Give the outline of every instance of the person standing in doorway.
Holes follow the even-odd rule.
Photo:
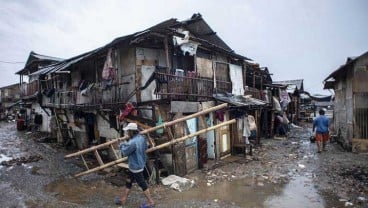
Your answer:
[[[329,139],[329,119],[326,115],[325,117],[325,112],[322,108],[320,111],[319,109],[319,115],[313,122],[313,133],[316,129],[316,141],[318,149],[318,153],[322,153],[321,152],[326,150],[326,144]]]
[[[154,207],[154,202],[152,198],[146,181],[145,180],[143,172],[145,167],[146,161],[146,155],[147,143],[145,138],[143,135],[139,134],[138,127],[136,123],[130,123],[123,129],[129,137],[129,141],[120,144],[120,149],[123,157],[128,156],[129,177],[126,184],[126,188],[124,189],[121,197],[115,199],[115,204],[125,204],[130,191],[132,187],[133,182],[137,182],[137,183],[141,188],[143,192],[147,199],[147,203],[145,207]]]

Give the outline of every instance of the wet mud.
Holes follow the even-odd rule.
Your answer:
[[[299,129],[292,129],[287,138],[262,139],[262,146],[255,148],[252,156],[245,157],[241,154],[229,157],[220,161],[210,161],[206,167],[184,176],[195,181],[195,186],[187,191],[179,192],[162,185],[156,185],[150,186],[151,192],[156,203],[156,207],[301,207],[343,207],[353,205],[353,207],[367,207],[367,172],[368,156],[345,152],[335,143],[329,144],[326,152],[317,155],[315,144],[309,143],[310,128],[306,126]],[[14,123],[0,123],[0,163],[5,162],[10,165],[0,165],[0,207],[119,207],[113,204],[114,197],[120,194],[124,184],[123,175],[119,172],[111,172],[107,174],[93,174],[74,179],[72,175],[81,171],[80,160],[64,160],[64,154],[69,153],[62,147],[54,143],[49,143],[40,135],[34,135],[16,131]],[[127,202],[127,207],[139,207],[145,200],[144,195],[135,184]]]

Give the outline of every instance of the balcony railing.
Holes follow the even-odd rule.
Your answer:
[[[200,101],[212,98],[214,91],[214,82],[212,79],[204,78],[197,77],[192,75],[190,76],[184,76],[176,75],[173,73],[169,73],[155,72],[155,76],[157,81],[157,87],[156,94],[161,96],[162,99],[178,100],[191,101]],[[231,92],[232,87],[231,82],[221,81],[216,81],[216,89],[221,92]]]
[[[67,108],[75,106],[84,107],[102,106],[104,105],[115,104],[124,102],[123,89],[127,85],[121,85],[117,84],[109,87],[108,88],[104,87],[103,83],[96,83],[88,89],[81,90],[77,89],[69,90],[58,90],[56,89],[54,93],[50,96],[48,98],[45,104],[46,106],[51,107]]]
[[[40,81],[36,80],[29,83],[26,83],[21,85],[21,95],[23,98],[26,97],[32,96],[36,94],[39,90],[39,82]]]

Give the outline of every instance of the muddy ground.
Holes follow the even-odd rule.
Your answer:
[[[329,143],[326,153],[317,154],[315,144],[309,143],[310,127],[305,125],[299,129],[292,129],[287,138],[263,139],[261,146],[254,149],[253,156],[245,158],[242,154],[229,157],[217,162],[211,161],[205,168],[185,176],[195,181],[195,186],[187,191],[177,192],[161,185],[150,186],[157,207],[343,207],[347,206],[356,207],[368,207],[368,154],[355,154],[343,151],[337,143]],[[15,123],[0,122],[0,183],[0,207],[119,207],[113,204],[114,197],[118,195],[123,185],[123,179],[120,173],[109,172],[101,174],[93,174],[75,179],[72,175],[83,170],[80,166],[81,160],[64,160],[64,155],[71,152],[58,145],[44,140],[44,135],[36,133],[16,132]],[[145,200],[140,190],[134,187],[127,203],[126,207],[138,207]]]

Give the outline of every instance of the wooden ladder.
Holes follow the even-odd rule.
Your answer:
[[[69,154],[64,157],[65,159],[73,157],[80,156],[87,170],[76,174],[73,176],[77,177],[92,173],[106,168],[120,164],[119,166],[123,167],[128,168],[127,164],[122,162],[126,161],[127,157],[122,158],[117,155],[114,148],[114,145],[118,145],[121,141],[126,140],[130,137],[125,136],[89,148],[70,154]],[[148,128],[140,132],[140,134],[147,135],[151,132],[161,129],[165,129],[177,123],[187,121],[188,119],[197,118],[199,117],[202,121],[203,117],[202,116],[211,112],[219,110],[224,108],[229,105],[225,103],[220,105],[203,110],[188,116],[183,117],[172,121],[166,122],[160,125],[153,127],[145,126]],[[199,135],[219,128],[225,126],[227,126],[236,122],[236,120],[234,119],[214,126],[208,127],[207,126],[203,129],[185,136],[178,138],[172,140],[154,147],[153,139],[150,143],[153,147],[146,150],[146,153],[152,152],[172,145],[186,140]],[[105,163],[100,156],[98,152],[99,149],[106,149],[108,147],[114,152],[115,160]],[[99,166],[92,168],[89,167],[82,155],[93,152],[95,157],[98,162]]]

